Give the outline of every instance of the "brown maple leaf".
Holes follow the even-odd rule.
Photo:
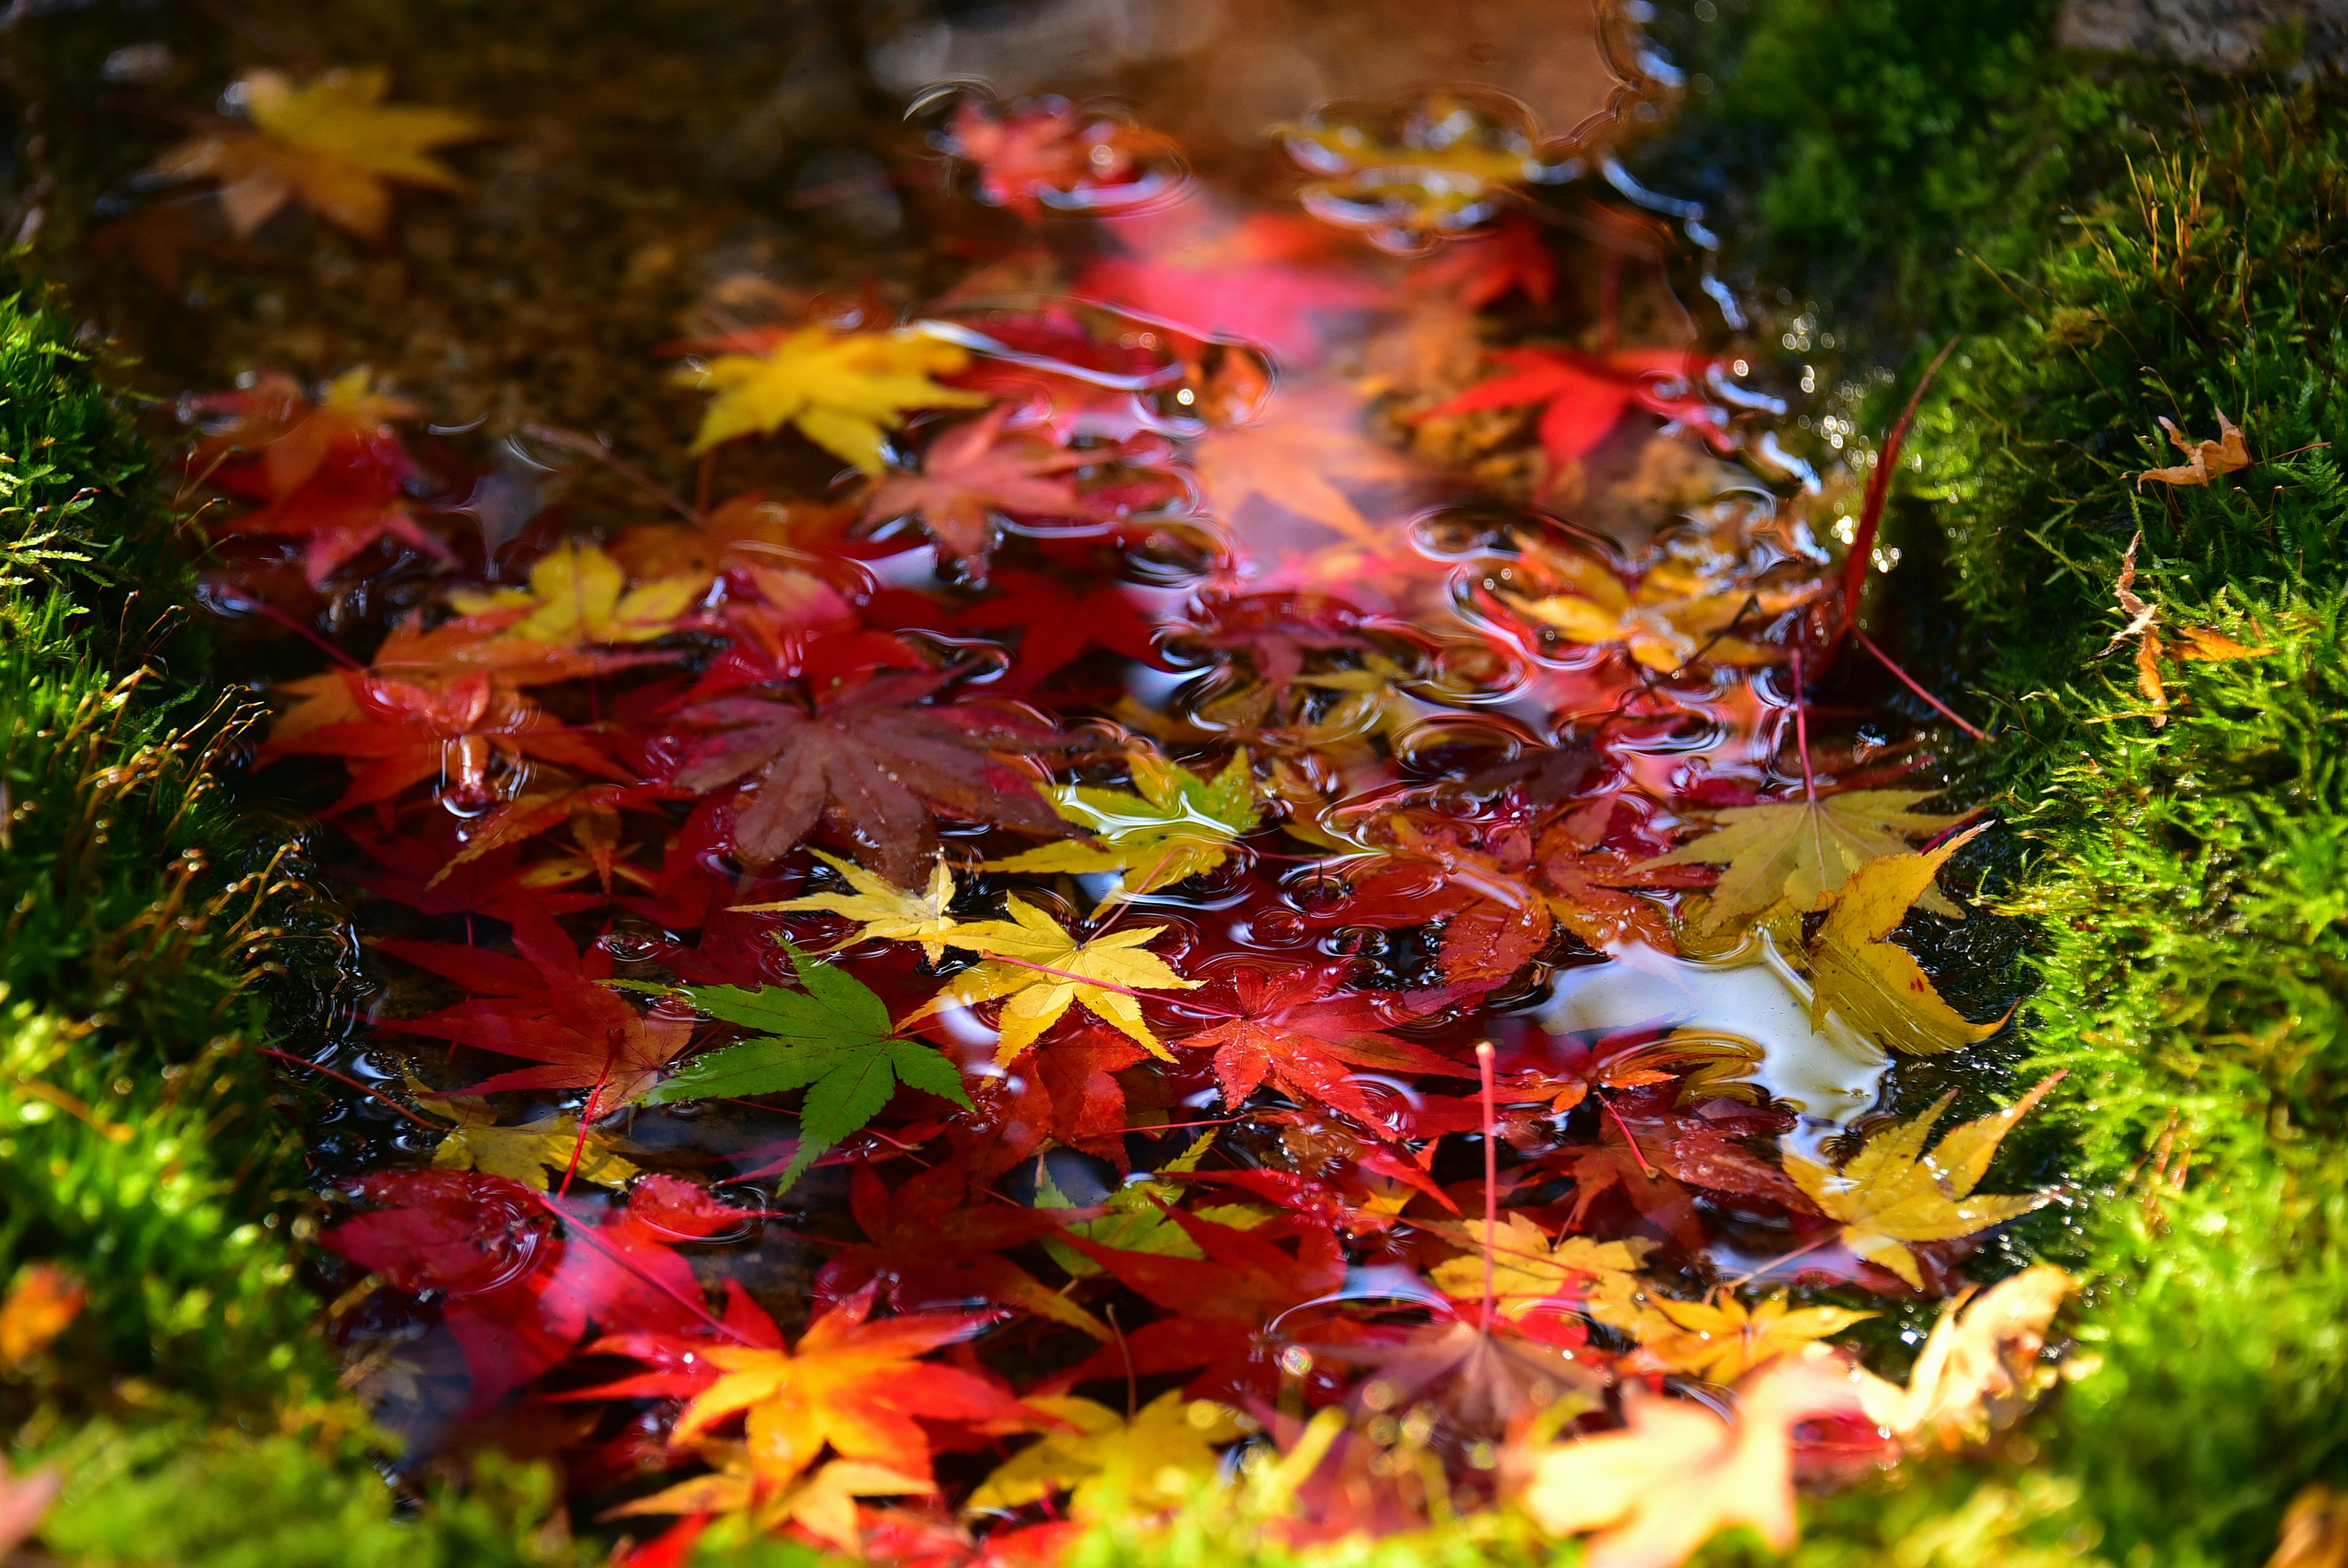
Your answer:
[[[2169,418],[2161,415],[2159,423],[2174,445],[2188,457],[2187,465],[2143,471],[2135,479],[2138,489],[2147,479],[2176,486],[2206,486],[2215,475],[2235,472],[2250,466],[2253,460],[2247,448],[2242,432],[2220,411],[2218,415],[2221,439],[2190,442]]]
[[[726,697],[687,708],[681,718],[714,730],[674,776],[677,786],[702,794],[737,784],[734,825],[736,847],[748,863],[769,864],[799,844],[827,813],[837,826],[870,848],[874,868],[901,886],[913,884],[936,851],[932,810],[1056,836],[1072,831],[1023,771],[1004,759],[1006,754],[1060,759],[1090,749],[1091,742],[1054,730],[1008,704],[926,702],[950,677],[949,673],[882,676],[826,699],[812,709],[789,698]]]

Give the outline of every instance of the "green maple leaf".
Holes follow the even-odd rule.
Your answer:
[[[767,1032],[695,1058],[643,1098],[645,1104],[663,1104],[688,1099],[774,1094],[803,1089],[799,1148],[784,1172],[778,1191],[788,1190],[822,1153],[871,1122],[904,1084],[972,1108],[954,1063],[929,1046],[896,1036],[887,1008],[870,988],[833,966],[818,963],[786,942],[803,990],[773,986],[752,990],[732,986],[688,987],[682,991],[696,1009],[726,1021]]]
[[[1064,819],[1092,830],[1093,839],[1050,843],[1002,861],[985,863],[984,869],[1069,874],[1119,873],[1120,885],[1100,901],[1099,909],[1212,870],[1227,859],[1231,841],[1260,825],[1263,815],[1255,794],[1251,760],[1242,749],[1212,782],[1142,750],[1128,756],[1136,794],[1073,784],[1052,790],[1054,807]]]
[[[1067,1233],[1112,1249],[1192,1259],[1205,1256],[1194,1239],[1166,1214],[1165,1204],[1179,1204],[1186,1194],[1180,1183],[1143,1177],[1129,1181],[1102,1199],[1100,1217],[1066,1225]],[[1195,1211],[1197,1217],[1238,1229],[1251,1229],[1271,1216],[1267,1209],[1250,1204],[1204,1204]],[[1082,1277],[1106,1273],[1099,1263],[1057,1238],[1046,1236],[1041,1244],[1047,1254],[1071,1275]],[[1040,1208],[1071,1208],[1079,1206],[1058,1187],[1047,1167],[1040,1169],[1035,1205]],[[1193,1172],[1216,1140],[1211,1132],[1160,1169],[1160,1173]]]

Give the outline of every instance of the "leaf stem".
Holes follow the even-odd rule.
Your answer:
[[[1491,1040],[1479,1040],[1475,1049],[1479,1081],[1484,1150],[1484,1228],[1481,1333],[1489,1334],[1496,1296],[1493,1245],[1498,1225],[1497,1160],[1497,1117],[1495,1106],[1494,1069],[1495,1049]]]
[[[1855,641],[1910,690],[1956,727],[1977,741],[1986,742],[1987,733],[1962,719],[1910,676],[1871,641],[1864,631],[1854,626],[1849,629]]]
[[[260,1054],[300,1066],[335,1079],[372,1097],[417,1126],[437,1132],[446,1133],[451,1130],[448,1124],[425,1119],[377,1090],[353,1077],[298,1055],[272,1048],[263,1048]]]
[[[1791,672],[1797,748],[1802,771],[1806,804],[1815,804],[1817,798],[1816,782],[1807,740],[1805,671],[1801,649],[1797,641],[1791,650]]]

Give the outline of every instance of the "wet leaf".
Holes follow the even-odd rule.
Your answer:
[[[1582,1560],[1588,1568],[1674,1568],[1719,1531],[1747,1525],[1780,1552],[1797,1537],[1790,1430],[1805,1419],[1855,1410],[1857,1390],[1838,1368],[1805,1360],[1777,1361],[1745,1380],[1734,1423],[1691,1401],[1652,1396],[1629,1403],[1627,1430],[1560,1444],[1534,1455],[1522,1504],[1540,1527],[1558,1536],[1594,1532]]]
[[[238,84],[252,129],[231,127],[204,132],[169,149],[151,166],[151,173],[172,179],[214,179],[232,230],[240,239],[250,235],[291,200],[366,240],[381,241],[389,228],[392,181],[456,191],[464,182],[429,151],[484,135],[484,122],[463,112],[384,103],[390,86],[386,68],[333,69],[298,85],[277,70],[249,71]]]
[[[850,1554],[861,1548],[857,1498],[926,1494],[935,1492],[934,1482],[882,1465],[850,1460],[833,1460],[781,1487],[762,1483],[746,1442],[703,1444],[702,1457],[719,1468],[604,1512],[603,1519],[675,1514],[750,1515],[761,1529],[772,1531],[796,1523],[818,1540]]]
[[[930,377],[961,369],[968,361],[967,350],[912,329],[886,333],[842,333],[813,324],[777,337],[762,353],[718,353],[687,376],[688,382],[715,393],[692,448],[697,454],[746,436],[773,433],[788,424],[827,450],[876,477],[884,473],[883,442],[886,433],[901,425],[904,413],[919,408],[985,406],[987,397],[942,385]]]
[[[616,1152],[611,1140],[592,1127],[582,1132],[576,1116],[558,1115],[516,1126],[500,1126],[487,1099],[446,1095],[433,1100],[427,1109],[454,1120],[456,1126],[435,1148],[432,1169],[477,1172],[502,1176],[541,1190],[549,1190],[554,1179],[569,1176],[605,1187],[620,1188],[640,1173],[637,1165]]]
[[[1079,943],[1045,913],[1014,896],[1006,901],[1012,920],[967,922],[958,927],[953,944],[986,955],[985,961],[954,977],[938,995],[907,1018],[909,1022],[952,1006],[968,1007],[1006,998],[998,1020],[997,1063],[1007,1064],[1029,1050],[1075,1003],[1162,1060],[1174,1060],[1143,1019],[1138,991],[1197,988],[1199,982],[1184,979],[1157,956],[1139,949],[1166,928],[1150,927],[1115,931]]]
[[[1983,831],[1985,825],[1952,838],[1930,853],[1889,855],[1865,863],[1838,889],[1825,895],[1826,917],[1802,955],[1814,988],[1809,1008],[1812,1023],[1820,1025],[1830,1011],[1879,1043],[1910,1054],[1934,1054],[1977,1043],[2003,1027],[2004,1018],[1974,1024],[1949,1007],[1910,952],[1888,940],[1952,855]]]
[[[1365,488],[1406,486],[1426,478],[1408,460],[1363,434],[1364,412],[1359,402],[1338,387],[1288,394],[1273,412],[1257,423],[1211,430],[1194,446],[1193,458],[1202,493],[1211,515],[1237,529],[1254,513],[1267,511],[1300,518],[1354,542],[1380,549],[1392,541],[1364,512],[1354,492]]]
[[[826,816],[871,846],[879,874],[901,886],[912,883],[936,850],[931,808],[1054,836],[1069,831],[1025,774],[997,756],[1055,758],[1088,748],[1093,743],[1048,729],[1019,711],[994,704],[926,702],[946,678],[935,674],[881,676],[828,697],[811,710],[793,701],[731,695],[695,704],[677,716],[715,732],[698,743],[675,775],[680,788],[705,793],[736,784],[733,837],[739,853],[753,865],[770,864],[792,849]]]
[[[1715,364],[1688,350],[1642,349],[1598,357],[1562,348],[1515,348],[1492,352],[1504,372],[1418,415],[1421,420],[1496,408],[1540,405],[1539,438],[1552,465],[1552,477],[1575,468],[1636,407],[1663,419],[1685,422],[1720,449],[1726,449],[1725,412],[1695,393],[1698,379]]]
[[[1352,1076],[1356,1068],[1389,1073],[1428,1073],[1462,1079],[1473,1073],[1425,1047],[1393,1036],[1388,1030],[1442,1007],[1448,998],[1348,990],[1352,964],[1319,964],[1268,971],[1255,967],[1238,969],[1228,982],[1235,1014],[1179,1041],[1188,1050],[1211,1050],[1226,1108],[1237,1112],[1266,1078],[1300,1102],[1328,1104],[1375,1130],[1384,1123]]]
[[[1807,563],[1779,563],[1757,574],[1747,567],[1741,554],[1720,551],[1710,539],[1676,537],[1634,580],[1592,548],[1569,542],[1530,541],[1524,547],[1511,578],[1490,590],[1518,614],[1578,645],[1618,648],[1637,663],[1663,673],[1673,673],[1695,661],[1734,665],[1771,664],[1782,651],[1748,636],[1818,594],[1823,582]]]
[[[860,923],[860,929],[843,944],[873,939],[920,943],[929,963],[939,963],[958,923],[948,911],[956,895],[953,877],[942,855],[933,865],[925,886],[920,892],[902,887],[839,857],[817,850],[813,855],[846,879],[850,893],[820,893],[782,901],[734,907],[736,913],[826,912]]]
[[[671,1445],[685,1448],[738,1416],[744,1418],[752,1477],[761,1487],[780,1488],[798,1479],[827,1450],[932,1486],[932,1445],[921,1419],[982,1424],[1004,1432],[1035,1425],[1035,1417],[994,1382],[968,1371],[920,1359],[934,1349],[969,1338],[998,1319],[995,1313],[920,1314],[869,1322],[874,1293],[868,1289],[817,1316],[794,1347],[759,1316],[753,1344],[626,1333],[599,1341],[592,1353],[629,1356],[656,1370],[599,1391],[691,1395],[671,1432]]]
[[[1963,818],[1917,814],[1911,808],[1936,792],[1864,790],[1819,794],[1815,800],[1767,804],[1717,811],[1715,830],[1637,869],[1708,863],[1725,867],[1696,927],[1708,934],[1745,925],[1780,907],[1801,912],[1812,911],[1869,860],[1908,853],[1908,837],[1938,832]],[[1959,918],[1962,912],[1929,886],[1916,898],[1921,908]]]
[[[1879,1132],[1838,1172],[1789,1151],[1786,1157],[1787,1172],[1825,1214],[1842,1224],[1841,1241],[1855,1255],[1879,1264],[1920,1289],[1923,1276],[1908,1244],[1960,1238],[2022,1216],[2053,1201],[2052,1192],[2023,1195],[1973,1195],[2003,1137],[2064,1075],[2059,1072],[2043,1081],[2003,1112],[1958,1125],[1929,1153],[1924,1142],[1957,1094],[1952,1089],[1920,1115]]]
[[[686,987],[684,994],[695,1009],[729,1022],[765,1033],[696,1058],[643,1096],[649,1105],[714,1097],[733,1098],[804,1090],[798,1150],[778,1180],[785,1191],[823,1153],[870,1122],[893,1099],[900,1083],[969,1107],[957,1066],[932,1047],[896,1036],[886,1007],[869,987],[834,966],[817,962],[786,943],[803,991],[771,986],[752,992],[734,986]]]
[[[1436,1266],[1427,1277],[1448,1296],[1462,1300],[1481,1300],[1486,1287],[1486,1245],[1488,1237],[1491,1288],[1496,1307],[1505,1316],[1520,1318],[1560,1307],[1584,1312],[1600,1322],[1633,1333],[1647,1320],[1640,1314],[1644,1287],[1638,1272],[1654,1244],[1644,1240],[1604,1241],[1566,1233],[1554,1238],[1525,1215],[1509,1212],[1492,1231],[1480,1219],[1438,1228],[1447,1238],[1474,1249]]]
[[[528,589],[451,593],[450,604],[465,616],[520,611],[501,635],[541,644],[572,648],[584,643],[631,644],[656,640],[671,632],[700,598],[707,579],[691,574],[664,577],[629,588],[619,563],[597,545],[566,539],[532,566]]]
[[[542,911],[522,911],[512,930],[519,958],[455,944],[383,940],[381,950],[462,985],[473,994],[471,999],[421,1018],[378,1022],[385,1030],[435,1038],[542,1064],[494,1076],[469,1088],[481,1094],[521,1089],[582,1089],[590,1091],[585,1121],[635,1102],[651,1090],[661,1070],[687,1045],[693,1020],[661,1005],[643,1013],[602,981],[613,972],[609,951],[598,942],[583,962],[566,934]]]
[[[2039,1360],[2054,1314],[2077,1283],[2061,1268],[2041,1264],[2002,1281],[1976,1296],[1967,1292],[1947,1301],[1903,1388],[1862,1373],[1859,1389],[1868,1418],[1916,1449],[1934,1442],[1945,1448],[1959,1448],[2013,1420],[2052,1384],[2056,1371]]]
[[[1123,900],[1137,897],[1215,869],[1228,859],[1231,841],[1256,828],[1262,821],[1249,755],[1242,748],[1211,782],[1138,747],[1127,755],[1136,794],[1080,785],[1057,786],[1051,792],[1055,808],[1065,819],[1091,833],[1090,838],[1043,845],[1006,859],[984,863],[984,869],[1044,874],[1117,874],[1119,883],[1100,898],[1094,914]]]
[[[1656,1296],[1647,1298],[1653,1314],[1663,1322],[1653,1326],[1627,1363],[1631,1370],[1696,1376],[1725,1385],[1772,1361],[1801,1352],[1807,1347],[1875,1315],[1833,1307],[1791,1308],[1783,1291],[1747,1307],[1733,1294],[1722,1294],[1697,1303]]]
[[[1051,1431],[998,1468],[965,1501],[965,1512],[1017,1508],[1065,1491],[1073,1493],[1068,1505],[1071,1517],[1086,1521],[1113,1521],[1179,1505],[1219,1472],[1219,1447],[1237,1441],[1249,1432],[1231,1409],[1209,1400],[1192,1400],[1171,1389],[1144,1407],[1129,1419],[1094,1400],[1070,1397],[1037,1397],[1028,1404],[1073,1430]]]

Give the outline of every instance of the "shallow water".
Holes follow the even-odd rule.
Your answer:
[[[1412,11],[1069,4],[1006,14],[710,6],[520,22],[484,11],[170,14],[137,39],[59,26],[56,191],[96,195],[87,232],[62,195],[40,219],[193,430],[212,613],[241,671],[280,700],[252,794],[313,815],[312,850],[355,937],[304,1101],[330,1229],[320,1273],[355,1381],[420,1463],[486,1442],[561,1459],[583,1518],[750,1462],[726,1443],[669,1440],[697,1384],[673,1359],[802,1333],[826,1312],[977,1310],[951,1364],[1002,1391],[1132,1409],[1171,1389],[1232,1411],[1229,1440],[1279,1444],[1315,1408],[1350,1411],[1350,1432],[1307,1491],[1298,1537],[1398,1527],[1491,1494],[1494,1449],[1586,1383],[1548,1430],[1602,1429],[1615,1380],[1640,1377],[1632,1334],[1564,1284],[1536,1323],[1437,1281],[1488,1201],[1556,1235],[1642,1243],[1646,1291],[1684,1300],[1751,1281],[1909,1320],[1961,1279],[1971,1240],[1919,1245],[1923,1290],[1848,1251],[1776,1167],[1787,1152],[1827,1162],[1904,1094],[1901,1064],[1788,962],[1818,918],[1700,941],[1711,868],[1656,863],[1727,808],[1941,782],[1920,710],[1836,635],[1831,594],[1868,466],[1856,429],[1802,417],[1816,374],[1715,279],[1702,213],[1638,188],[1615,152],[1673,101],[1667,68],[1522,5],[1447,11],[1439,49]],[[379,243],[291,202],[240,234],[214,196],[140,175],[139,115],[191,124],[238,68],[381,62],[402,100],[463,106],[485,123],[446,152],[461,189],[403,191]],[[663,1077],[745,1033],[687,1003],[795,980],[783,937],[858,983],[945,1073],[884,1098],[801,1175],[803,1087],[664,1099]],[[860,476],[812,424],[690,452],[708,397],[688,373],[813,323],[842,335],[900,330],[935,376]],[[942,709],[1006,726],[925,783],[937,733],[778,829],[784,775],[717,765],[748,697],[825,719],[851,743]],[[953,1512],[1017,1440],[998,1409],[939,1410],[893,1451],[943,1487],[852,1516],[863,1550],[902,1557],[1063,1518],[1064,1497]],[[848,864],[915,889],[942,865],[963,926],[1030,911],[1159,967],[1091,969],[1069,948],[940,946],[782,902],[851,893]],[[365,364],[386,395],[293,480],[280,471],[319,384]],[[1397,1384],[1364,1368],[1461,1323],[1505,1366]],[[405,526],[326,562],[310,484],[341,485]],[[1026,466],[963,497],[887,487],[941,471],[975,431]],[[1049,861],[1049,845],[1154,835],[1120,872]],[[784,1497],[802,1466],[705,1491],[717,1510]],[[942,809],[908,818],[886,788],[911,779]],[[1495,380],[1540,369],[1541,399],[1495,397]],[[1028,1030],[1013,1014],[1056,993],[1066,1010]],[[562,539],[598,542],[604,591]],[[1286,1046],[1244,1032],[1286,1006]]]

